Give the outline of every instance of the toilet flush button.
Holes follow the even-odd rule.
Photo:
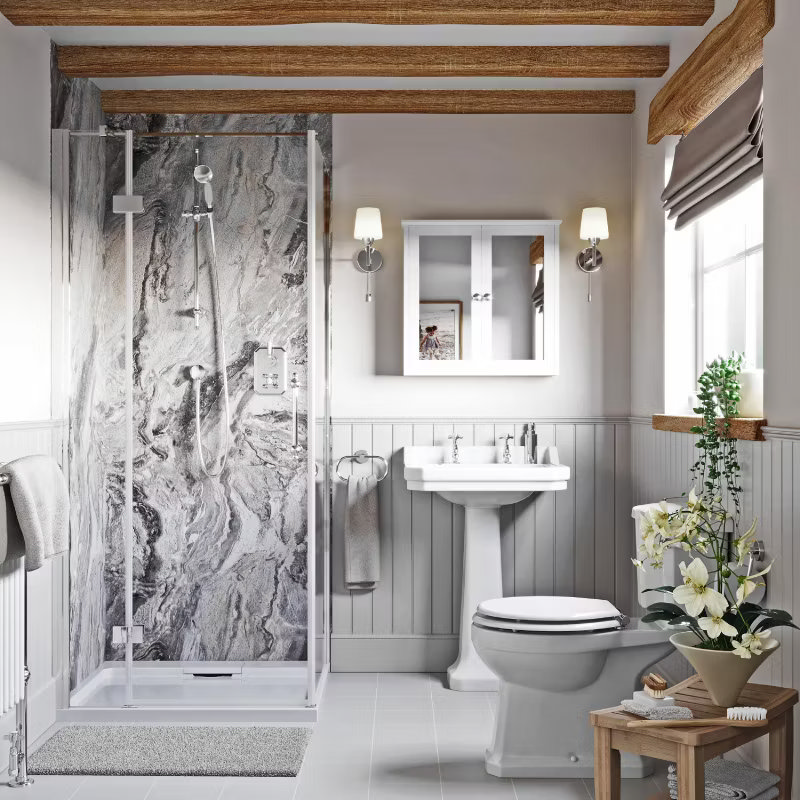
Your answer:
[[[569,758],[570,762],[575,763],[579,762],[579,758],[576,754],[572,753],[569,756]]]

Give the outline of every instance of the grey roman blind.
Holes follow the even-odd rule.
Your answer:
[[[685,227],[703,214],[726,200],[759,178],[763,171],[763,68],[760,68],[732,95],[708,117],[678,143],[669,182],[661,197],[669,219],[675,219],[677,231]]]

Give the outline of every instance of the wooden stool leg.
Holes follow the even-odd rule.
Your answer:
[[[780,782],[778,786],[780,800],[790,800],[791,796],[793,764],[793,709],[789,708],[782,716],[777,726],[770,731],[769,738],[769,770],[780,777]]]
[[[682,800],[704,800],[705,796],[704,757],[703,748],[684,745],[679,745],[677,769],[678,787],[678,797]]]
[[[611,747],[611,728],[594,727],[594,762],[595,784],[595,800],[620,800],[621,794],[620,769],[620,752]]]

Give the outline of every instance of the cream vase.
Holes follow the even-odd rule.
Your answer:
[[[686,631],[671,635],[670,641],[695,669],[703,681],[714,703],[722,707],[735,706],[742,690],[752,675],[765,660],[779,648],[780,644],[776,641],[774,646],[758,655],[754,655],[749,659],[742,658],[731,651],[723,651],[700,648],[695,646],[701,641],[694,632]]]

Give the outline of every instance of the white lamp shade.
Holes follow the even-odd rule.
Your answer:
[[[361,240],[369,239],[378,240],[382,238],[382,229],[380,209],[375,207],[362,207],[357,209],[356,213],[354,233],[354,239]]]
[[[594,238],[599,239],[607,239],[609,235],[606,209],[602,207],[583,208],[580,230],[580,238],[586,240]]]

